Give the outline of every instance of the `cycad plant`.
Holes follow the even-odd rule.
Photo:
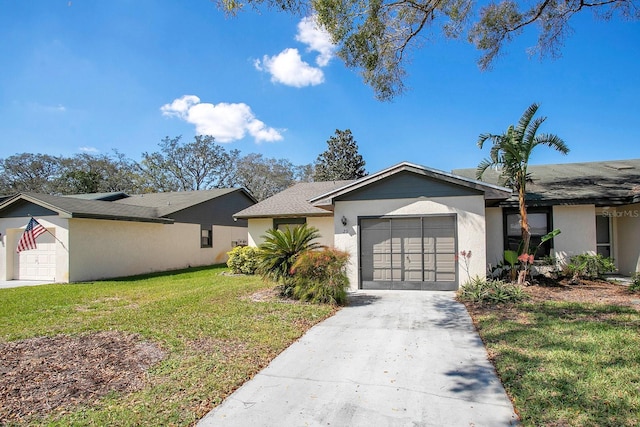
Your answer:
[[[259,270],[264,277],[272,280],[282,285],[281,290],[282,294],[290,297],[293,286],[291,279],[292,274],[291,269],[299,255],[307,251],[322,248],[322,245],[314,241],[320,237],[318,229],[304,225],[293,227],[287,227],[282,230],[274,229],[269,229],[263,237],[265,241],[259,246],[261,255]]]

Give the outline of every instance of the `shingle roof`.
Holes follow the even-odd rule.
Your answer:
[[[159,217],[157,208],[119,204],[112,202],[93,200],[87,200],[69,197],[51,195],[34,193],[21,193],[3,202],[0,206],[0,211],[19,200],[23,200],[40,205],[46,208],[59,213],[62,217],[75,218],[116,219],[134,221],[149,222],[172,223],[173,220]]]
[[[530,205],[541,205],[579,203],[592,203],[598,205],[623,204],[640,202],[640,159],[631,159],[627,160],[574,163],[541,165],[529,165],[528,170],[534,182],[527,184],[527,199]],[[499,172],[494,170],[487,170],[483,176],[483,180],[490,183],[497,183],[499,179]],[[454,174],[475,178],[476,169],[453,169]],[[506,204],[511,204],[517,200],[513,195]]]
[[[324,216],[331,215],[330,211],[312,205],[309,200],[315,197],[352,183],[353,180],[335,181],[303,183],[299,183],[277,194],[241,211],[233,216],[237,218],[284,217],[309,216]]]
[[[210,200],[236,191],[244,191],[243,189],[233,188],[226,188],[222,189],[216,189],[192,191],[172,192],[156,193],[137,195],[133,195],[127,198],[118,200],[113,203],[117,204],[143,206],[148,207],[157,208],[159,216],[165,216],[173,213]],[[249,194],[245,192],[248,196],[252,198]]]
[[[113,201],[124,198],[129,197],[126,193],[122,192],[103,192],[101,193],[90,193],[80,194],[66,195],[66,197],[70,197],[82,199],[87,200],[96,200],[109,201]]]

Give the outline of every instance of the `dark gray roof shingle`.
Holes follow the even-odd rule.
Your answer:
[[[527,199],[531,205],[538,205],[567,203],[592,203],[597,205],[622,204],[640,202],[640,159],[541,165],[530,165],[528,169],[533,181],[527,185]],[[483,180],[490,183],[499,183],[499,172],[495,170],[487,170],[483,176]],[[476,168],[452,170],[454,174],[475,178]],[[507,202],[511,204],[518,198],[514,195]]]
[[[242,190],[235,188],[225,188],[223,189],[217,189],[190,191],[154,193],[137,195],[133,195],[127,198],[114,201],[117,204],[142,206],[156,208],[159,216],[165,216],[207,201],[233,192]]]

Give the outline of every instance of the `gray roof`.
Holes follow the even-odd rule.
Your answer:
[[[332,212],[312,205],[309,200],[319,195],[321,195],[354,182],[352,179],[345,181],[331,181],[321,182],[299,183],[275,195],[245,209],[235,214],[234,217],[239,218],[254,218],[285,217],[316,216],[330,216]]]
[[[254,199],[251,195],[243,189],[235,188],[224,188],[222,189],[217,189],[190,191],[154,193],[137,195],[133,195],[127,198],[114,201],[115,204],[132,205],[156,208],[159,216],[165,216],[221,196],[237,191],[243,191],[249,198]]]
[[[578,204],[594,204],[602,206],[607,205],[624,204],[640,202],[640,159],[559,164],[539,165],[529,165],[528,170],[533,181],[527,185],[527,200],[529,205]],[[487,170],[483,176],[483,180],[490,183],[499,183],[499,171],[493,170]],[[476,168],[452,170],[454,174],[475,178]],[[517,196],[513,195],[505,204],[514,204],[517,200]]]
[[[146,222],[172,223],[174,220],[159,217],[158,212],[156,208],[119,204],[112,202],[93,200],[87,200],[69,197],[34,193],[21,193],[5,201],[0,206],[0,211],[19,200],[23,200],[39,205],[56,212],[63,217],[70,218],[80,218],[111,219]]]
[[[416,174],[480,191],[484,194],[485,200],[489,201],[500,200],[504,200],[510,196],[511,190],[498,185],[480,181],[470,178],[453,174],[447,172],[432,168],[407,162],[400,163],[378,172],[364,177],[338,188],[329,191],[324,194],[319,194],[309,201],[315,206],[322,206],[327,207],[332,205],[334,200],[338,197],[345,194],[364,187],[398,173],[403,172],[410,172]]]
[[[126,193],[122,192],[104,192],[100,193],[90,193],[80,194],[66,195],[66,197],[70,197],[82,199],[87,200],[93,200],[112,201],[124,198],[129,197]]]

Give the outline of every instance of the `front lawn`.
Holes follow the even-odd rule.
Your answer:
[[[640,314],[638,306],[640,296],[627,294],[620,285],[596,284],[589,285],[565,286],[554,288],[533,286],[525,289],[533,298],[527,302],[493,307],[467,304],[469,310],[507,392],[511,398],[524,426],[640,426]]]
[[[14,375],[12,384],[4,384],[0,393],[0,424],[93,425],[192,425],[241,384],[254,375],[314,324],[331,315],[335,309],[331,306],[282,302],[272,298],[253,298],[272,286],[253,276],[223,276],[224,267],[211,267],[118,280],[75,284],[48,285],[0,290],[0,351],[13,354],[14,360],[0,359],[0,371],[6,379],[20,365],[29,375],[44,363],[55,363],[61,370],[77,374],[67,381],[76,381],[82,370],[91,369],[81,362],[94,356],[104,361],[105,366],[98,366],[103,377],[93,378],[90,389],[83,390],[80,382],[72,388],[45,390],[55,379],[51,372],[30,380],[30,384],[15,385],[24,375]],[[149,366],[132,382],[120,377],[108,363],[140,369],[143,361],[136,363],[135,357],[148,357]],[[101,378],[127,384],[101,395],[97,394],[98,386],[106,386]],[[42,393],[46,402],[20,408],[20,400],[37,400],[33,393]],[[56,397],[63,391],[69,395],[64,404],[55,406]],[[31,359],[26,366],[18,356],[28,349]],[[58,351],[43,352],[44,345],[53,345]],[[64,360],[58,360],[61,352],[67,352]]]

